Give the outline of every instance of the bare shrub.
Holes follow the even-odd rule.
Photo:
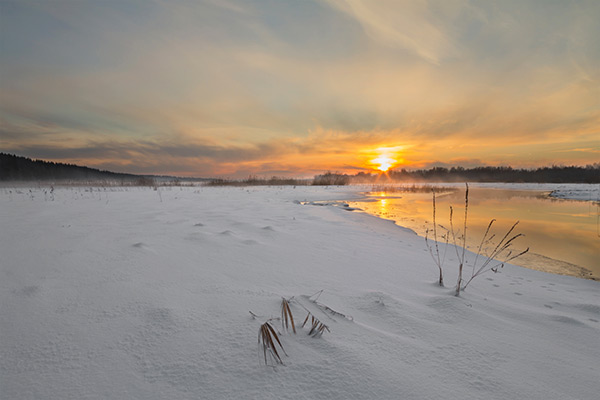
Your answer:
[[[329,171],[324,174],[315,176],[312,183],[313,185],[326,186],[335,186],[348,185],[350,182],[350,177],[345,174],[333,173]]]

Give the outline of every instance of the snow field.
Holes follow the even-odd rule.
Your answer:
[[[498,274],[479,276],[459,298],[452,296],[456,272],[452,262],[445,263],[446,288],[436,287],[437,270],[421,238],[391,222],[337,207],[301,205],[302,201],[348,199],[356,195],[355,188],[239,188],[176,187],[170,188],[56,188],[52,199],[40,188],[0,189],[0,397],[8,399],[308,399],[509,399],[595,399],[600,387],[600,283],[507,266]],[[280,322],[274,321],[286,351],[285,366],[262,366],[257,344],[258,327],[269,318],[279,317],[281,297],[294,297],[290,304],[297,326],[305,319],[307,307],[332,330],[319,338],[308,337],[306,328],[295,335],[282,332]],[[323,289],[318,301],[345,316],[322,312],[307,298]]]

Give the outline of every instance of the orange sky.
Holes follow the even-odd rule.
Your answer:
[[[352,173],[377,169],[372,160],[383,156],[397,161],[395,167],[506,165],[532,167],[560,164],[588,165],[600,161],[600,24],[600,1],[549,2],[545,0],[511,1],[411,1],[321,0],[264,2],[219,0],[125,2],[4,0],[0,5],[0,151],[31,157],[86,165],[115,171],[192,176],[309,176],[329,170]]]

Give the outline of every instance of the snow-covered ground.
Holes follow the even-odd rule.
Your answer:
[[[572,199],[576,200],[587,201],[600,202],[600,184],[579,185],[567,184],[562,185],[556,185],[551,194],[552,197],[567,199]]]
[[[571,399],[596,399],[600,390],[600,283],[508,266],[499,273],[478,277],[459,298],[453,295],[456,267],[447,262],[445,288],[436,287],[437,270],[420,237],[390,222],[338,207],[303,205],[304,201],[352,198],[356,188],[236,188],[166,188],[36,188],[0,189],[0,399]],[[314,339],[298,326],[298,334],[283,332],[279,321],[273,321],[287,353],[282,366],[266,367],[259,357],[257,342],[259,326],[270,318],[280,316],[281,296],[288,298],[297,323],[303,321],[308,309],[331,330]]]

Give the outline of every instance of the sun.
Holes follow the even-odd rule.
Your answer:
[[[396,160],[384,155],[381,156],[375,159],[371,160],[371,163],[378,166],[375,168],[383,172],[386,172],[398,161]]]
[[[383,174],[387,174],[390,169],[395,167],[404,163],[404,159],[402,158],[402,154],[406,147],[402,145],[390,146],[380,147],[373,149],[364,150],[365,156],[365,167],[378,171]]]

